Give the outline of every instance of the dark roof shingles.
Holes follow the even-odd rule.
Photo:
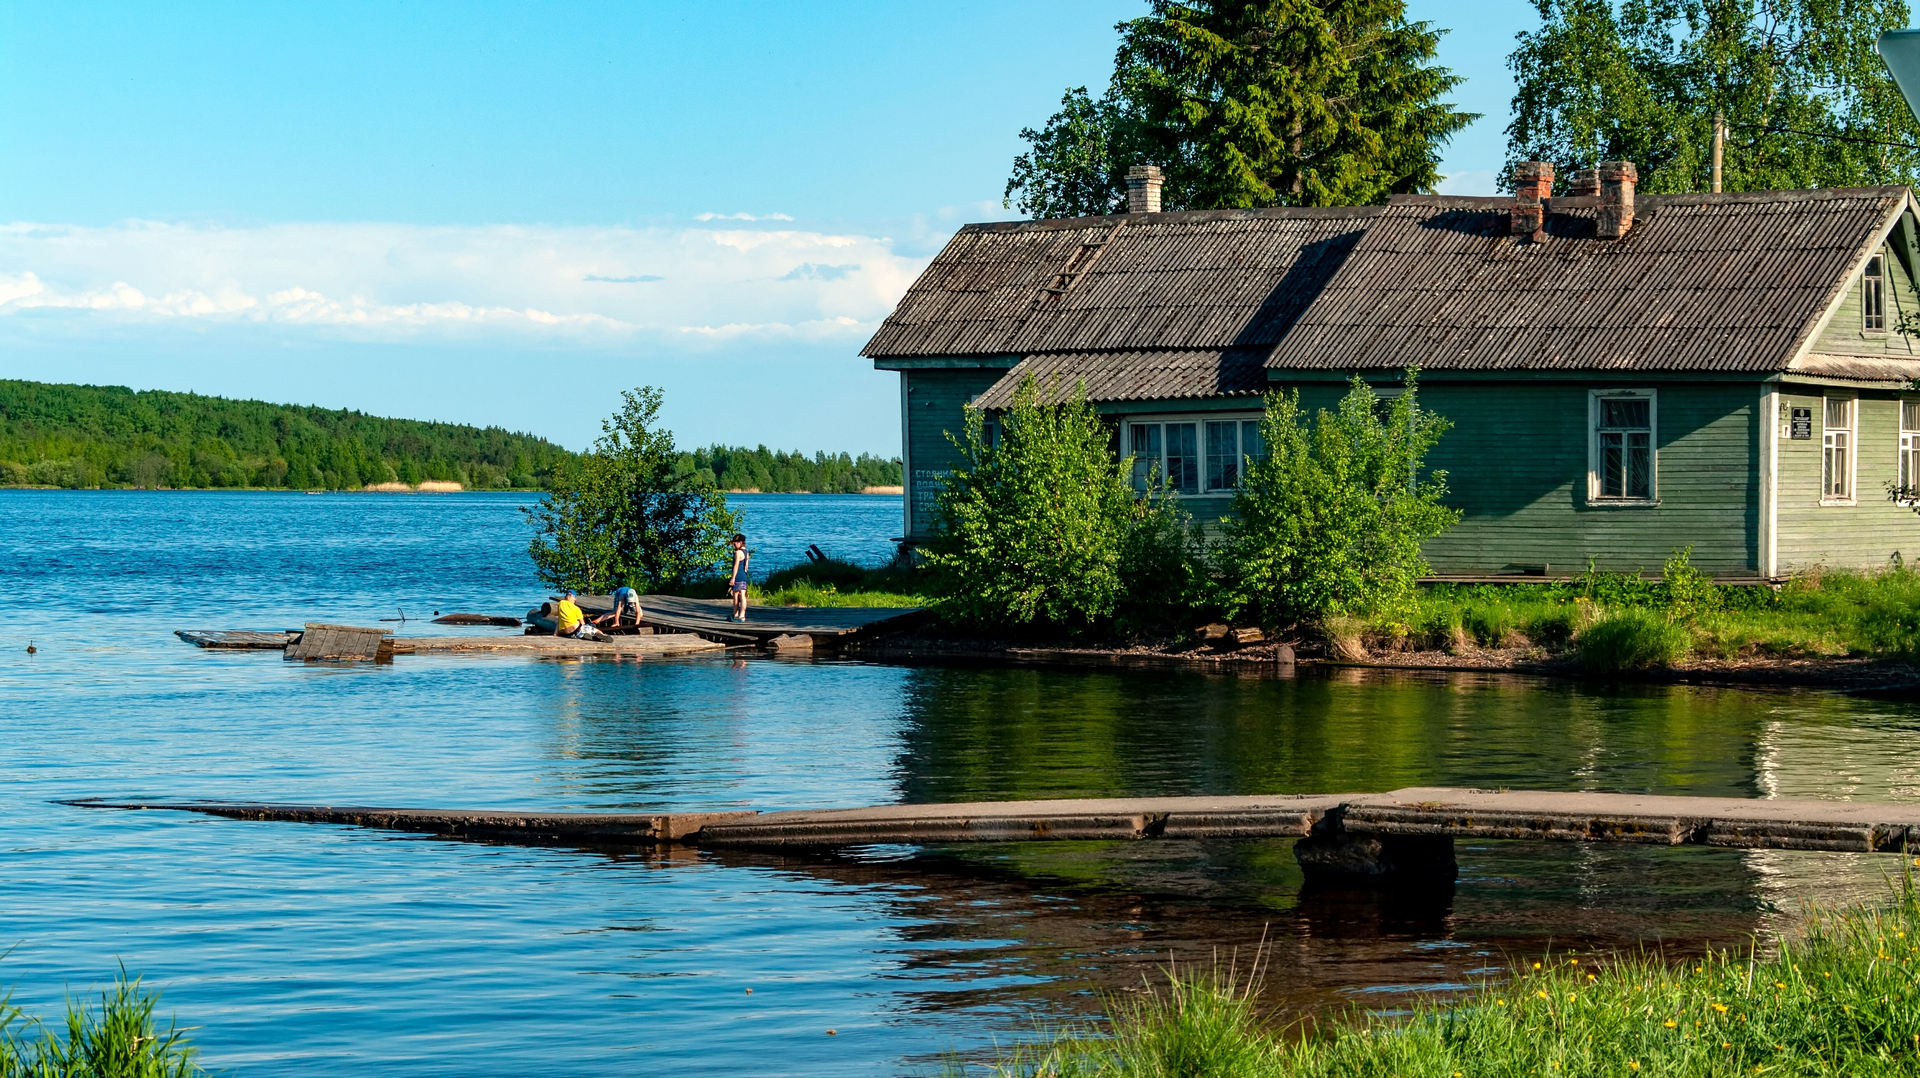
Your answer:
[[[1147,350],[1273,345],[1382,207],[1189,212],[965,226],[926,270],[862,351],[868,357],[1029,354],[1048,351]],[[1062,293],[1043,292],[1080,256],[1080,272]],[[1102,240],[1097,257],[1086,260],[1082,248]]]
[[[1593,199],[1553,199],[1543,242],[1515,244],[1505,233],[1506,212],[1485,200],[1399,199],[1375,220],[1266,362],[1270,368],[1339,370],[1420,366],[1427,369],[1602,369],[1756,371],[1785,369],[1830,304],[1858,258],[1909,194],[1902,186],[1736,195],[1642,196],[1633,228],[1621,241],[1602,241],[1593,234]]]
[[[1098,402],[1181,399],[1224,396],[1255,396],[1266,390],[1267,376],[1262,364],[1267,348],[1051,353],[1028,356],[973,401],[979,407],[1002,410],[1011,406],[1015,390],[1031,374],[1044,400],[1052,401],[1070,397],[1083,387],[1088,400]]]

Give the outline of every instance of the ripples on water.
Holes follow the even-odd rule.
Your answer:
[[[170,636],[181,627],[274,627],[459,609],[516,613],[537,599],[515,497],[0,492],[4,629],[0,637],[0,930],[0,983],[40,1014],[124,962],[160,985],[217,1070],[238,1074],[863,1074],[932,1069],[935,1056],[1027,1034],[1035,1016],[1091,1013],[1095,988],[1128,989],[1172,954],[1192,961],[1269,941],[1272,1002],[1285,1007],[1394,1006],[1410,991],[1458,985],[1538,948],[1737,942],[1804,898],[1870,895],[1892,864],[1865,857],[1490,843],[1460,849],[1463,878],[1450,902],[1304,894],[1286,842],[1010,845],[793,856],[522,849],[342,828],[63,808],[54,798],[128,796],[576,809],[744,805],[763,808],[1087,794],[1302,792],[1441,784],[1903,800],[1920,796],[1915,710],[1836,697],[1675,687],[1608,690],[1479,675],[1261,679],[1149,672],[917,667],[727,658],[595,663],[471,657],[406,657],[381,668],[294,667],[269,654],[198,652]],[[808,542],[867,562],[886,558],[899,525],[898,498],[740,497],[764,569],[795,561]]]

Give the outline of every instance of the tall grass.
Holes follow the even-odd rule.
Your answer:
[[[1007,1055],[989,1068],[1003,1078],[1334,1078],[1340,1076],[1463,1078],[1670,1076],[1846,1075],[1862,1078],[1920,1073],[1920,906],[1909,878],[1889,905],[1812,914],[1804,933],[1768,957],[1750,946],[1676,964],[1653,955],[1548,957],[1457,999],[1431,999],[1414,1005],[1411,1016],[1397,1020],[1356,1011],[1343,1019],[1278,1030],[1260,1020],[1251,983],[1215,973],[1170,973],[1168,986],[1140,1002],[1112,1004],[1110,1036],[1071,1031]]]
[[[749,600],[752,605],[783,606],[896,607],[925,606],[930,600],[919,591],[921,580],[913,570],[888,567],[870,568],[833,557],[776,570],[762,583],[749,585]],[[677,590],[678,594],[693,598],[723,598],[727,596],[726,578],[716,577],[697,581]]]
[[[26,1019],[19,1010],[0,998],[0,1078],[197,1078],[207,1073],[196,1063],[197,1052],[171,1020],[163,1031],[153,1015],[158,995],[145,990],[137,978],[127,979],[123,971],[112,987],[101,992],[97,1009],[78,999],[69,999],[63,1031],[54,1029],[38,1021]]]

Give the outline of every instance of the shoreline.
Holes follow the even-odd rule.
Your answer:
[[[1361,659],[1302,653],[1290,671],[1276,659],[1280,641],[1227,649],[1205,645],[1182,646],[1167,642],[1074,646],[943,633],[936,627],[925,627],[845,646],[839,653],[844,657],[903,663],[953,661],[1006,664],[1179,670],[1273,677],[1293,676],[1304,669],[1510,674],[1570,681],[1622,684],[1688,684],[1761,689],[1822,690],[1897,700],[1920,700],[1920,664],[1889,657],[1863,657],[1697,660],[1671,667],[1613,671],[1589,670],[1571,655],[1550,653],[1538,648],[1476,649],[1390,652]]]

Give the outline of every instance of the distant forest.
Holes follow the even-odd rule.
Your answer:
[[[537,489],[545,486],[553,468],[575,455],[545,439],[497,428],[375,417],[351,411],[234,400],[188,393],[0,380],[0,485],[76,488],[242,488],[351,490],[382,483],[457,482],[467,489]],[[900,462],[863,455],[804,454],[717,446],[681,453],[682,473],[705,472],[722,489],[757,489],[769,492],[847,492],[902,483]]]
[[[765,446],[753,448],[713,446],[681,454],[679,470],[701,473],[722,490],[755,490],[766,492],[858,493],[869,487],[903,485],[903,469],[901,460],[862,455],[815,453],[811,458],[800,452],[769,451]]]

